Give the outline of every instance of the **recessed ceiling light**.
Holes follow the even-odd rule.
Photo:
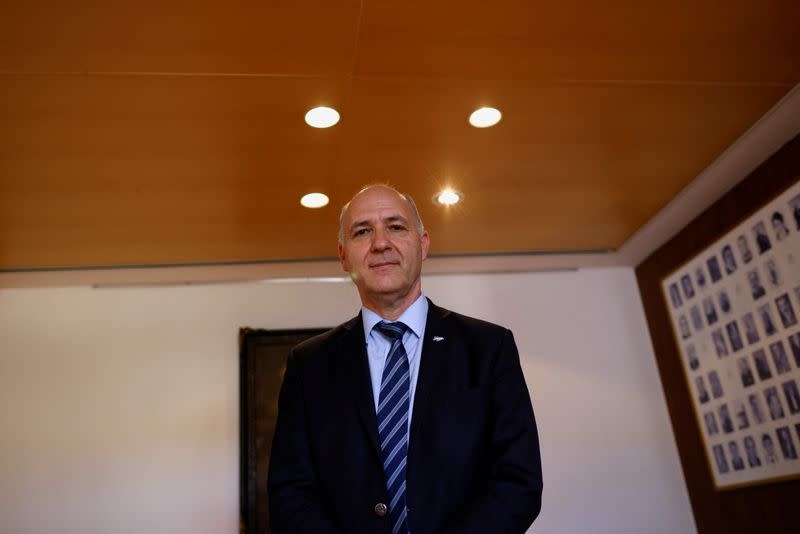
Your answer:
[[[329,202],[329,197],[323,193],[313,192],[315,193],[310,193],[303,196],[300,201],[301,205],[308,208],[320,208],[326,206]]]
[[[490,127],[498,123],[502,116],[499,110],[489,107],[483,107],[476,110],[470,115],[469,120],[470,124],[478,128],[483,128]]]
[[[310,109],[305,116],[305,122],[309,125],[316,128],[328,128],[338,123],[340,116],[338,112],[333,108],[321,106]]]
[[[463,194],[448,188],[441,191],[437,193],[434,197],[434,201],[440,205],[449,206],[453,205],[461,201]]]

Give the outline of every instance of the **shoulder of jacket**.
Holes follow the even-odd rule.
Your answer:
[[[342,335],[345,330],[342,324],[327,331],[307,339],[292,348],[292,352],[295,357],[303,355],[308,355],[323,350],[333,343]]]
[[[453,311],[449,311],[447,317],[454,324],[461,328],[478,333],[484,336],[503,336],[509,331],[506,327],[484,320],[461,314]]]
[[[289,356],[291,363],[303,367],[310,362],[314,362],[326,359],[335,354],[341,340],[347,334],[353,335],[353,329],[359,327],[358,316],[327,331],[305,340],[291,349]]]

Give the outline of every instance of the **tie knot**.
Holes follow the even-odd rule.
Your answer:
[[[375,325],[375,328],[391,341],[394,342],[401,339],[408,327],[403,322],[393,322],[391,323],[382,321]]]

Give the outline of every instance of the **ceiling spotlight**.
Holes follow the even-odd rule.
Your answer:
[[[471,125],[477,128],[485,128],[490,127],[498,123],[502,116],[499,110],[489,107],[483,107],[476,110],[470,115],[469,120]]]
[[[329,202],[329,197],[322,193],[315,192],[304,195],[300,200],[301,205],[307,208],[320,208],[326,206]]]
[[[460,202],[463,197],[463,194],[448,188],[437,193],[434,197],[434,202],[446,206],[450,206]]]
[[[305,122],[309,125],[316,128],[328,128],[338,123],[340,116],[336,110],[332,108],[323,106],[313,108],[308,111],[305,116]]]

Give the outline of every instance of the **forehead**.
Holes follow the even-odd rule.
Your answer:
[[[352,199],[346,213],[346,220],[348,225],[356,222],[375,219],[379,220],[387,217],[400,216],[411,219],[410,208],[406,200],[398,193],[390,189],[379,187],[374,187],[361,192]]]

